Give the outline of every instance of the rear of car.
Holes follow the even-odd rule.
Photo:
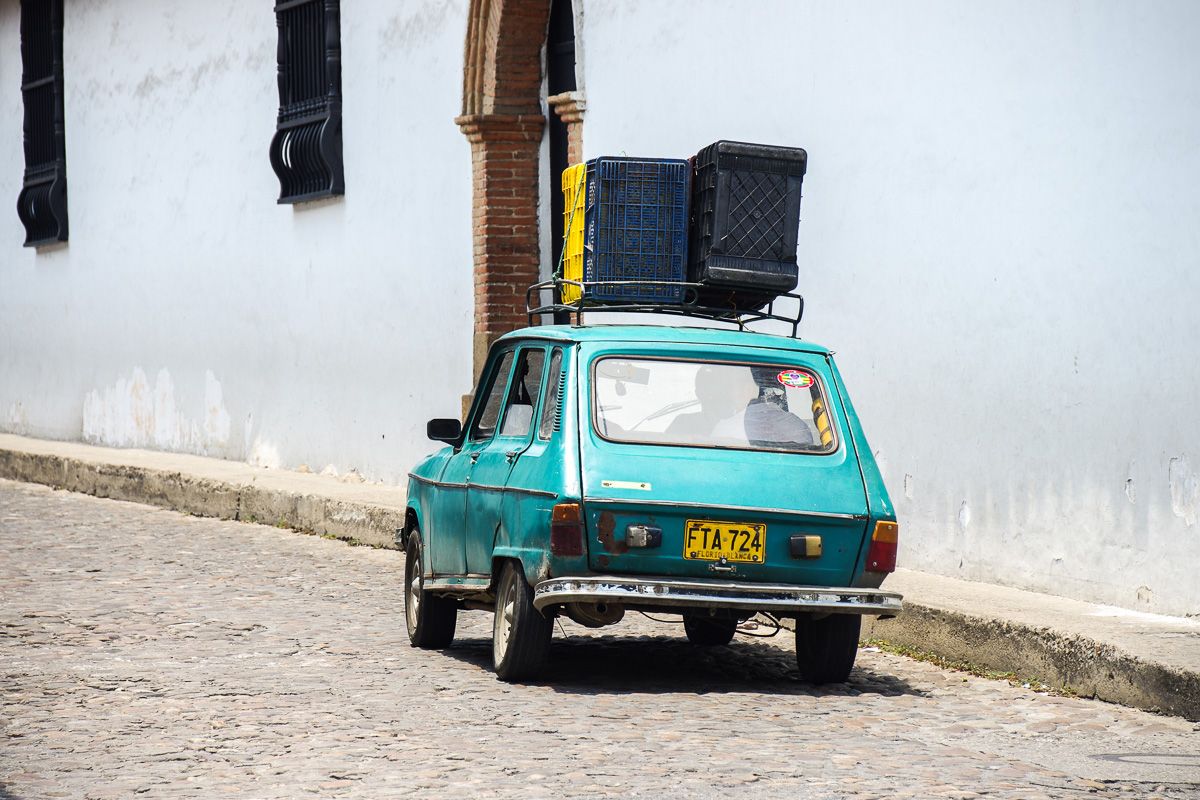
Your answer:
[[[900,596],[876,588],[895,562],[895,517],[829,353],[819,348],[804,349],[788,339],[786,347],[743,346],[718,342],[583,341],[577,350],[577,407],[582,496],[577,507],[557,510],[560,521],[575,515],[586,543],[587,572],[542,580],[535,588],[534,605],[542,611],[561,610],[575,618],[611,620],[614,608],[669,610],[724,630],[759,611],[815,624],[831,616],[848,618],[857,642],[858,614],[894,615],[900,608]],[[839,680],[840,668],[822,673]]]

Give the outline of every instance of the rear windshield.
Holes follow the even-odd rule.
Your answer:
[[[608,356],[596,361],[593,368],[593,424],[599,435],[612,441],[828,454],[837,448],[820,379],[810,370],[788,365],[735,364],[694,360],[667,360]]]

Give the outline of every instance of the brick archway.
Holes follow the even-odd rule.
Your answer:
[[[471,143],[473,182],[473,244],[475,313],[474,334],[474,369],[478,375],[490,344],[502,334],[525,325],[525,289],[539,278],[539,156],[545,124],[542,102],[542,55],[547,35],[551,0],[471,0],[465,46],[462,114],[455,121]],[[582,105],[556,98],[549,105],[575,129],[570,138],[578,142]]]

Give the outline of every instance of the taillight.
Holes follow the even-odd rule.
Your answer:
[[[556,504],[552,510],[550,544],[551,554],[559,556],[582,556],[584,552],[584,532],[581,504],[568,502]]]
[[[898,524],[893,521],[878,521],[872,535],[871,543],[867,556],[867,571],[886,573],[894,572],[896,565],[898,534]]]

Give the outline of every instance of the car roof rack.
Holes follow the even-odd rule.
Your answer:
[[[526,292],[527,319],[530,326],[538,324],[534,319],[545,314],[569,314],[575,317],[574,325],[582,325],[583,312],[653,313],[702,319],[735,325],[739,330],[747,330],[747,324],[768,320],[778,321],[790,326],[790,338],[798,338],[798,327],[804,313],[804,297],[797,293],[780,293],[767,303],[765,309],[751,311],[729,307],[724,308],[700,304],[701,291],[709,287],[702,284],[673,281],[626,280],[594,281],[576,281],[557,278],[531,285]],[[682,302],[678,303],[633,300],[628,302],[609,299],[599,300],[588,294],[601,290],[608,293],[623,288],[661,289],[668,292],[682,291]],[[790,314],[776,308],[776,302],[783,298],[796,301],[795,314]],[[572,303],[562,302],[563,288],[574,287],[579,298]]]

